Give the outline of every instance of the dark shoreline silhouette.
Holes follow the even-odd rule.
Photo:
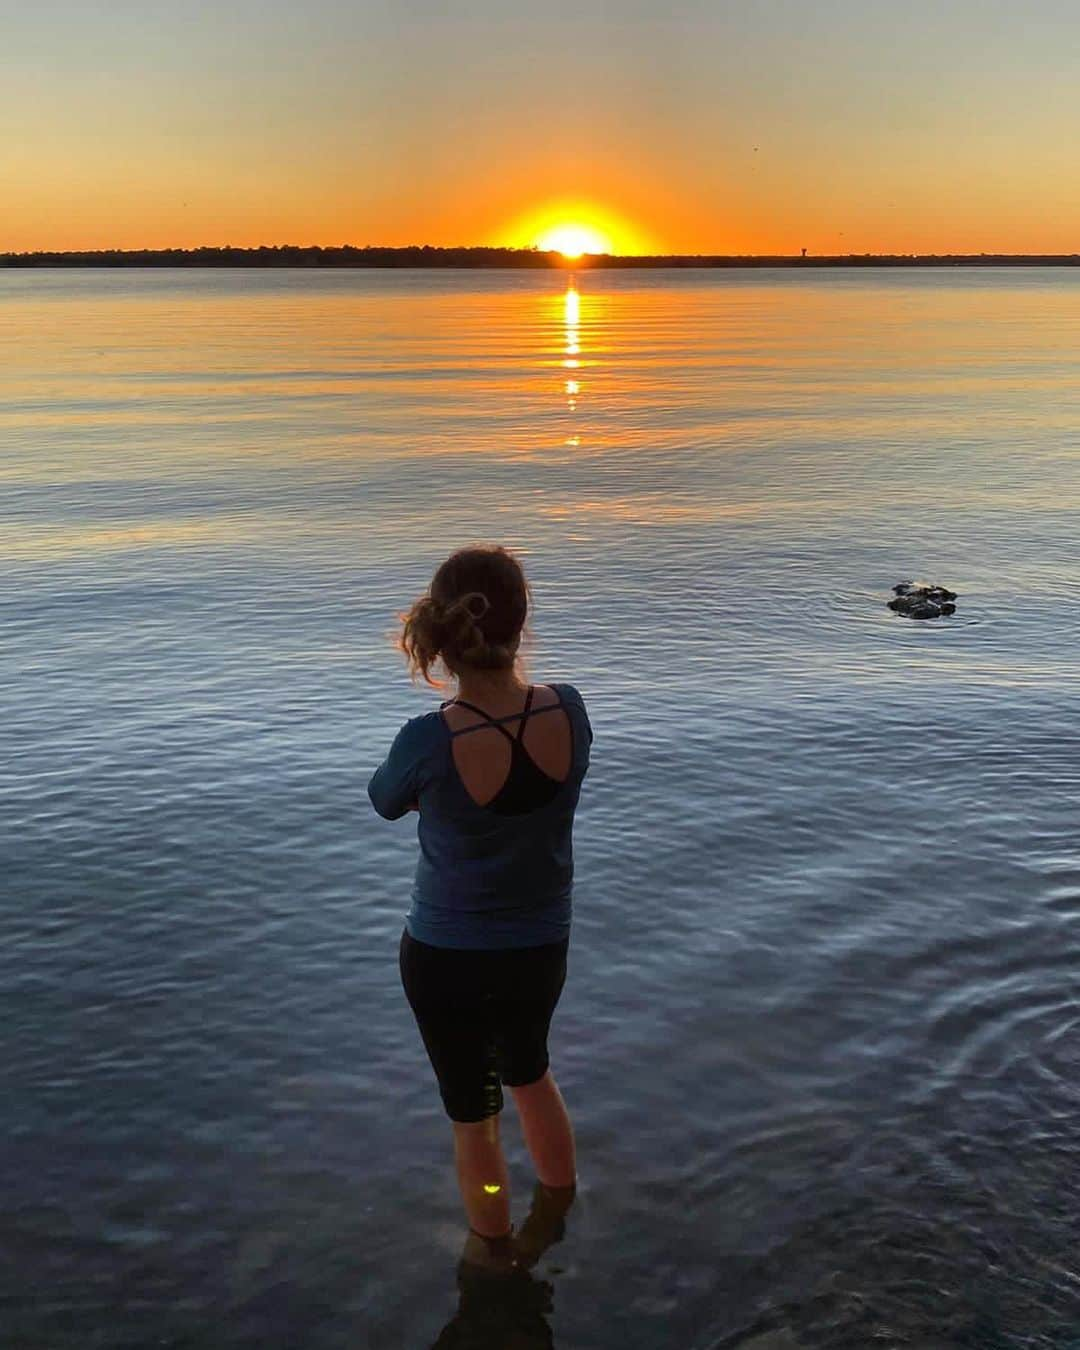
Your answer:
[[[858,254],[807,256],[784,255],[587,255],[569,260],[559,252],[479,246],[446,248],[429,246],[381,247],[279,245],[249,248],[207,247],[188,249],[57,251],[0,253],[0,267],[158,267],[181,268],[242,267],[273,268],[523,268],[546,269],[748,268],[1080,266],[1080,254],[1030,255],[1004,254]]]

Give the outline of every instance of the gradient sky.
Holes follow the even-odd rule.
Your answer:
[[[224,0],[205,2],[0,0],[0,250],[264,243],[531,243],[544,220],[599,220],[621,252],[1080,251],[1080,17],[1075,0],[815,0],[651,0],[468,1],[449,7],[430,0]]]

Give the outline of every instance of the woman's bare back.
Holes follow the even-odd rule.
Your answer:
[[[467,794],[478,806],[486,806],[494,800],[506,785],[511,772],[514,750],[513,741],[520,733],[522,749],[535,767],[551,781],[562,784],[571,772],[573,745],[569,720],[557,693],[547,685],[532,686],[531,706],[522,732],[521,723],[528,696],[523,695],[509,706],[483,708],[481,713],[456,701],[443,707],[442,714],[452,735],[452,754],[455,767]],[[497,724],[485,719],[484,712]]]

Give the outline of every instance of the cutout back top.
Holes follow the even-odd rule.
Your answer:
[[[527,690],[525,705],[521,712],[496,718],[477,706],[459,698],[441,706],[442,713],[451,706],[464,708],[480,715],[483,721],[448,731],[452,739],[492,727],[505,737],[510,747],[510,765],[505,781],[490,800],[476,804],[499,815],[519,815],[545,806],[553,800],[563,785],[565,778],[557,778],[545,772],[527,752],[522,742],[528,718],[550,711],[563,709],[562,695],[555,688],[556,702],[533,709],[534,687],[530,685]],[[517,731],[513,735],[503,723],[519,720]]]
[[[562,940],[569,934],[573,875],[572,826],[582,782],[588,769],[593,729],[578,689],[566,683],[529,688],[523,710],[500,718],[458,700],[451,703],[477,716],[464,727],[449,705],[409,720],[398,733],[389,753],[369,782],[368,795],[379,814],[395,820],[415,806],[419,811],[418,838],[420,849],[406,926],[413,939],[436,946],[481,949],[534,946]],[[542,714],[561,708],[566,718],[566,737],[541,734],[547,727],[531,729]],[[536,706],[537,691],[552,690],[556,700]],[[464,764],[473,789],[481,780],[485,788],[472,796],[460,770]],[[473,732],[483,733],[474,749],[468,738]],[[514,734],[505,724],[519,722]],[[565,778],[556,776],[566,763]]]

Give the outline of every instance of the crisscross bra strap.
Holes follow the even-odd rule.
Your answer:
[[[521,716],[516,738],[519,742],[522,738],[525,727],[526,721],[530,714],[533,697],[533,686],[529,685],[527,692],[526,701]]]
[[[530,685],[527,691],[525,706],[521,712],[495,718],[479,707],[459,698],[442,705],[444,709],[450,706],[463,707],[480,715],[485,721],[463,728],[449,730],[450,737],[454,737],[491,726],[500,731],[512,743],[522,739],[527,717],[563,707],[562,697],[559,691],[555,690],[557,702],[538,708],[532,708],[534,687]],[[520,724],[516,737],[509,732],[503,723],[519,720]]]
[[[458,699],[452,701],[452,706],[462,707],[478,714],[485,719],[484,721],[464,728],[450,729],[450,734],[452,738],[477,730],[492,727],[500,732],[513,744],[515,738],[511,734],[501,723],[512,718],[496,719],[492,717],[482,709],[464,700]],[[515,713],[514,718],[522,715]]]

